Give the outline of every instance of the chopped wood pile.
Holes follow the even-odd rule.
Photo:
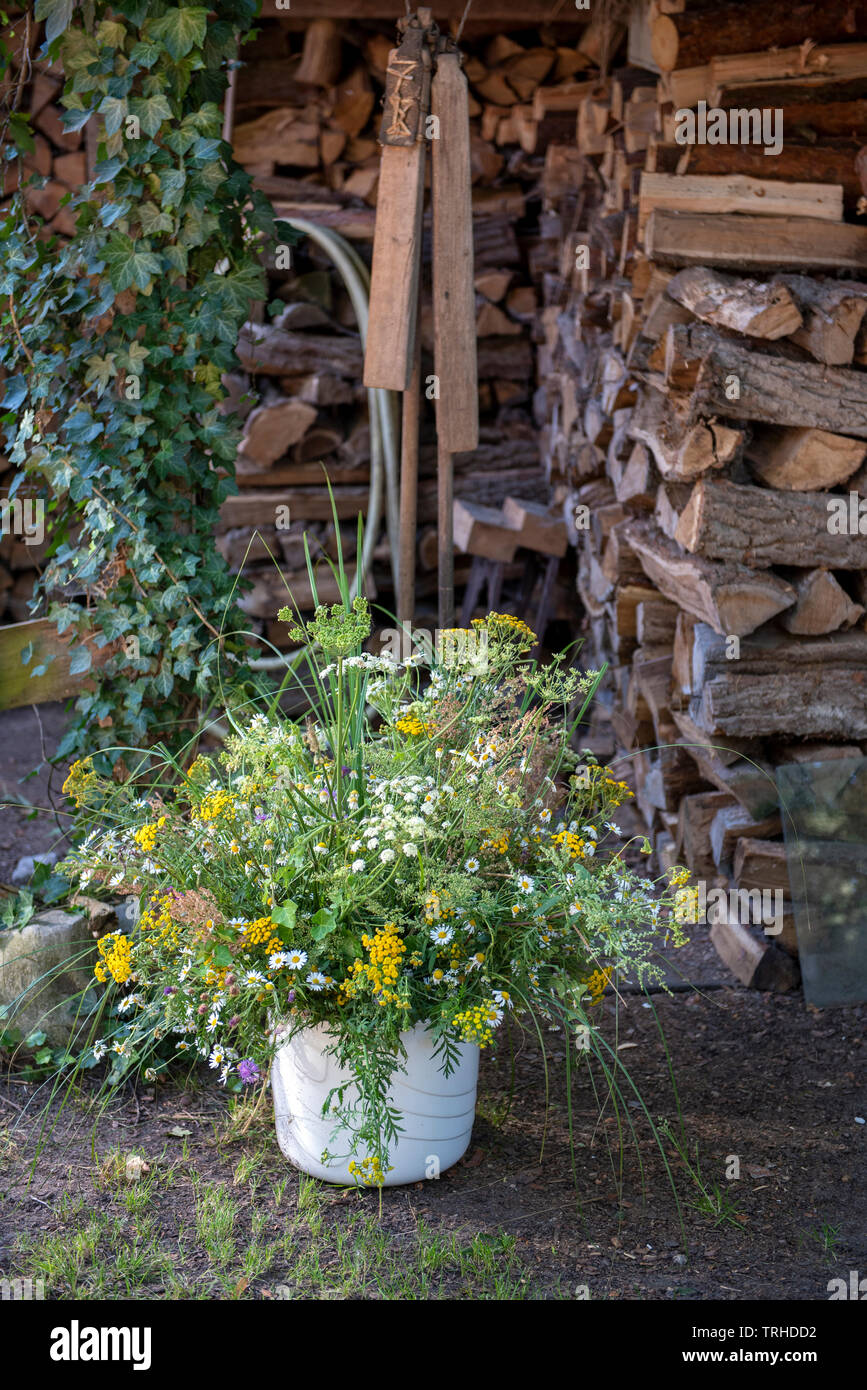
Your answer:
[[[720,911],[711,933],[720,953],[745,982],[787,989],[795,978],[784,952],[797,952],[774,770],[785,762],[841,757],[867,746],[867,474],[867,224],[867,81],[865,5],[676,1],[633,6],[624,65],[607,80],[579,87],[576,140],[546,149],[549,188],[541,218],[562,221],[564,296],[543,313],[548,403],[545,463],[578,551],[577,587],[586,615],[586,664],[611,663],[588,746],[619,761],[636,794],[636,829],[650,837],[659,869],[681,861],[710,888],[785,891],[783,931],[773,939]],[[779,154],[752,144],[681,143],[677,135],[710,119],[714,107],[726,114],[779,107],[785,134]]]

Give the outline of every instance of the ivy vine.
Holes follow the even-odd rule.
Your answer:
[[[246,679],[243,618],[232,605],[235,580],[214,547],[213,532],[221,502],[235,489],[236,420],[221,411],[223,373],[237,365],[234,348],[251,303],[267,297],[261,254],[265,243],[293,239],[221,139],[222,102],[231,65],[256,16],[257,0],[217,0],[209,6],[150,0],[36,0],[34,18],[46,22],[42,55],[62,62],[64,126],[76,131],[96,116],[101,136],[91,183],[67,198],[76,215],[76,233],[69,242],[47,235],[19,192],[0,231],[0,363],[6,376],[0,416],[16,471],[11,491],[34,486],[47,498],[49,550],[35,599],[70,642],[72,672],[92,674],[96,688],[78,698],[58,757],[95,752],[113,765],[121,745],[145,746],[159,739],[177,749],[207,711],[222,683]],[[19,109],[5,128],[4,157],[21,160],[33,138]],[[108,648],[108,660],[96,667],[94,653]],[[24,652],[37,672],[36,654]]]

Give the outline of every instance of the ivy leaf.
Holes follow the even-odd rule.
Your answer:
[[[118,97],[106,96],[98,108],[99,113],[105,116],[105,131],[108,136],[115,134],[121,127],[128,111],[128,106],[126,101]]]
[[[9,141],[18,150],[25,153],[32,153],[35,149],[35,141],[29,126],[29,117],[23,113],[12,113],[9,117]]]
[[[155,136],[159,131],[163,121],[172,121],[172,111],[165,94],[159,93],[150,97],[137,97],[130,100],[130,113],[138,117],[143,132],[151,137]]]
[[[163,250],[163,256],[168,262],[171,269],[176,271],[182,275],[186,275],[188,267],[188,254],[185,247],[178,245],[168,245]]]
[[[145,40],[139,40],[133,47],[129,55],[130,62],[144,68],[150,68],[158,59],[160,55],[159,45]]]
[[[35,8],[35,19],[40,20],[45,20],[45,41],[49,44],[68,27],[71,21],[74,7],[74,0],[37,0]]]
[[[109,276],[113,288],[119,293],[134,286],[143,290],[147,288],[154,277],[159,275],[162,268],[160,258],[151,252],[137,250],[135,241],[124,234],[116,234],[104,249],[104,258],[109,267]]]
[[[123,47],[128,32],[124,25],[116,21],[102,19],[98,25],[95,37],[98,44],[103,47],[115,49]]]
[[[174,228],[173,219],[166,213],[161,211],[154,202],[148,201],[140,207],[138,215],[143,235],[150,236],[162,232],[172,232]]]
[[[65,132],[74,132],[83,128],[90,119],[92,111],[90,106],[78,106],[69,108],[62,113],[61,120]]]
[[[90,668],[92,663],[90,651],[85,645],[74,650],[71,657],[69,666],[70,674],[76,675],[87,672]]]
[[[11,410],[16,409],[27,398],[28,390],[27,382],[24,376],[19,375],[8,378],[5,384],[6,388],[5,396],[0,404],[0,408],[5,408]]]
[[[186,182],[186,171],[182,168],[170,168],[161,172],[159,178],[161,195],[163,207],[176,206],[183,192]]]
[[[160,18],[150,23],[149,30],[151,37],[163,42],[171,57],[176,61],[184,57],[195,46],[201,46],[206,36],[208,10],[204,7],[197,6],[180,9],[176,8],[170,9]]]
[[[90,385],[97,381],[99,388],[98,394],[102,395],[117,372],[114,353],[109,353],[104,356],[92,355],[85,360],[88,370],[85,376],[85,384]]]
[[[118,157],[114,157],[97,163],[94,170],[94,176],[92,182],[96,184],[112,182],[117,174],[124,166],[124,161]]]

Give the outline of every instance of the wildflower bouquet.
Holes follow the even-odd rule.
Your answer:
[[[643,981],[658,974],[650,955],[666,931],[679,932],[670,898],[626,866],[615,814],[629,790],[589,758],[579,767],[569,739],[599,679],[568,667],[564,657],[541,669],[527,658],[535,635],[516,618],[494,613],[444,637],[427,665],[362,652],[371,627],[365,600],[345,601],[292,631],[305,644],[310,714],[293,722],[276,709],[230,716],[232,731],[219,758],[199,757],[190,769],[137,794],[102,781],[87,764],[76,764],[64,788],[102,819],[66,865],[83,887],[93,882],[135,897],[142,909],[135,929],[102,937],[96,976],[116,991],[113,1024],[93,1055],[111,1050],[117,1068],[139,1067],[152,1077],[178,1052],[206,1060],[222,1083],[235,1091],[264,1079],[275,1049],[275,1019],[287,1037],[319,1023],[327,1027],[334,1055],[355,1081],[358,1096],[351,1113],[334,1104],[335,1124],[349,1125],[352,1145],[382,1174],[401,1119],[386,1099],[390,1079],[402,1060],[401,1033],[419,1023],[427,1027],[442,1070],[449,1073],[461,1044],[494,1045],[507,1014],[595,1034],[587,1014],[617,970]]]

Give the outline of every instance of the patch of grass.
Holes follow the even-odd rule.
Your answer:
[[[801,1233],[798,1238],[798,1250],[803,1249],[805,1245],[817,1245],[826,1263],[835,1263],[838,1257],[836,1251],[840,1233],[840,1227],[824,1222],[819,1226]]]
[[[665,1121],[659,1124],[659,1133],[673,1145],[685,1169],[696,1189],[696,1194],[687,1199],[688,1205],[700,1214],[709,1218],[715,1227],[728,1224],[743,1232],[745,1218],[738,1208],[738,1199],[731,1189],[716,1182],[707,1182],[702,1175],[699,1157],[699,1146],[696,1142],[694,1157],[690,1155],[685,1139],[676,1137],[669,1122]]]
[[[233,1232],[238,1212],[237,1203],[223,1183],[213,1183],[199,1180],[194,1183],[196,1210],[196,1233],[213,1264],[222,1270],[234,1258],[236,1246]]]

